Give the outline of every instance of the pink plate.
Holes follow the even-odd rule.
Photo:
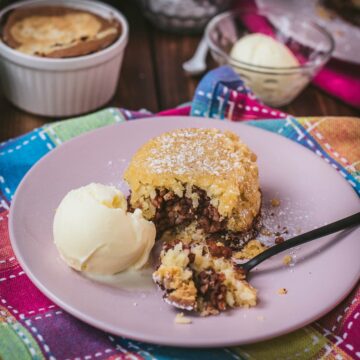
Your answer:
[[[11,207],[10,230],[12,246],[24,270],[36,286],[48,297],[72,315],[96,327],[112,333],[142,341],[175,346],[200,347],[226,346],[251,343],[271,338],[297,329],[317,319],[335,307],[350,291],[359,279],[360,265],[358,257],[360,250],[360,229],[353,229],[309,243],[293,251],[295,266],[287,267],[282,264],[283,253],[260,265],[251,275],[250,281],[258,289],[259,303],[256,308],[232,310],[219,316],[204,318],[193,316],[191,325],[180,325],[173,323],[176,311],[162,301],[161,294],[155,287],[131,290],[97,283],[71,270],[60,260],[52,239],[52,223],[55,209],[65,194],[71,189],[93,182],[118,185],[123,191],[127,191],[126,186],[121,180],[124,169],[137,148],[149,139],[166,131],[183,127],[210,127],[235,131],[257,153],[265,207],[265,221],[269,227],[286,226],[291,234],[320,226],[359,211],[360,201],[350,185],[330,166],[307,149],[282,137],[260,129],[237,123],[186,117],[171,117],[140,120],[113,125],[90,132],[64,144],[47,155],[30,170],[18,188]],[[279,208],[271,209],[267,206],[272,198],[280,198],[281,204]],[[278,288],[287,288],[287,295],[278,295]]]

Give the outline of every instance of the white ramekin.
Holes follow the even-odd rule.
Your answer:
[[[115,9],[108,5],[100,2],[87,0],[27,0],[7,7],[0,12],[0,20],[10,10],[21,6],[62,5],[87,10],[106,18],[113,17],[121,23],[121,35],[111,46],[92,54],[72,58],[58,59],[44,58],[24,54],[9,47],[0,40],[0,80],[4,94],[8,100],[21,109],[36,114],[54,117],[75,115],[91,111],[107,103],[115,93],[124,53],[128,38],[128,24],[124,16]]]

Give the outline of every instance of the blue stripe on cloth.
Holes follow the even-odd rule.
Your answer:
[[[7,142],[1,147],[0,154],[0,189],[6,199],[10,201],[15,192],[15,191],[21,180],[27,172],[39,159],[50,151],[55,146],[51,139],[41,129],[37,129],[27,134],[19,137],[11,141]]]
[[[191,114],[189,115],[196,116],[211,117],[221,119],[225,119],[225,113],[230,94],[227,90],[229,88],[245,94],[250,92],[238,75],[228,66],[223,66],[211,71],[201,80],[195,92],[192,103]]]

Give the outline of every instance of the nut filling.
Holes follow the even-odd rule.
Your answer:
[[[184,197],[181,198],[172,192],[165,189],[156,190],[156,197],[151,201],[156,209],[154,221],[160,233],[170,228],[180,225],[185,225],[196,219],[199,225],[206,233],[214,233],[225,229],[226,224],[226,220],[221,218],[219,213],[215,207],[210,204],[210,198],[207,196],[205,191],[193,186],[192,193],[195,194],[198,201],[197,207],[194,207],[192,198]]]
[[[215,315],[232,307],[248,307],[256,305],[256,291],[245,279],[243,272],[235,266],[231,258],[231,250],[222,244],[209,241],[205,244],[193,244],[187,245],[178,240],[171,242],[164,243],[161,255],[161,262],[158,268],[153,274],[153,279],[164,292],[164,301],[178,308],[199,312],[202,316]]]
[[[261,227],[260,214],[254,219],[252,226],[248,231],[236,232],[227,230],[227,219],[220,216],[218,210],[210,203],[210,199],[203,190],[193,186],[192,190],[191,197],[179,197],[171,191],[166,189],[156,189],[156,196],[150,200],[155,209],[155,216],[151,220],[155,223],[158,239],[167,230],[180,226],[184,227],[195,221],[198,228],[202,229],[208,238],[215,241],[219,241],[234,250],[240,250],[246,242],[256,237]],[[190,198],[195,196],[197,206],[194,206],[194,200]],[[130,207],[130,194],[128,201]]]

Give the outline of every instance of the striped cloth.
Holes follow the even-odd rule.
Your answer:
[[[328,314],[313,324],[289,334],[269,341],[241,347],[212,349],[182,349],[146,344],[105,333],[83,323],[65,312],[39,292],[24,273],[17,261],[10,245],[8,231],[8,215],[12,197],[21,179],[34,163],[57,146],[85,132],[111,124],[131,120],[151,115],[147,113],[112,108],[79,118],[51,123],[15,139],[11,139],[0,145],[0,359],[108,359],[207,359],[260,359],[345,359],[360,358],[360,288],[355,288],[345,301]],[[291,139],[308,148],[333,166],[350,186],[360,195],[359,169],[360,157],[360,121],[352,118],[307,118],[297,119],[262,105],[229,68],[223,67],[210,72],[200,83],[191,105],[163,112],[159,115],[194,115],[238,121],[246,119],[248,125],[260,127]]]

